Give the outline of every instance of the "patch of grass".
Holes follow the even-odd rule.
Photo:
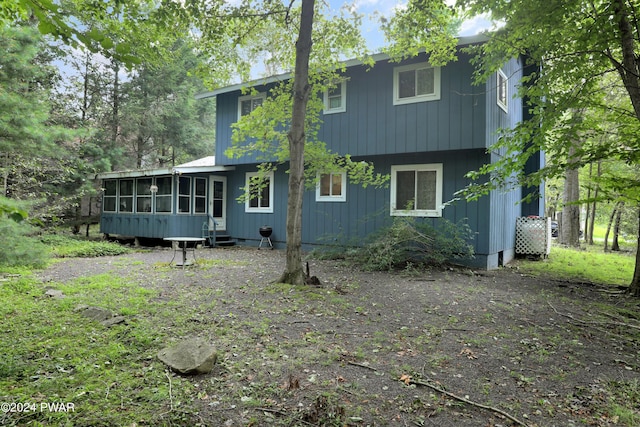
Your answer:
[[[42,243],[49,247],[53,255],[60,258],[77,257],[95,257],[112,255],[120,255],[130,253],[131,249],[116,243],[103,241],[95,241],[84,238],[72,236],[60,235],[46,235],[41,238]]]
[[[170,380],[166,376],[164,367],[155,357],[161,343],[158,330],[149,314],[155,311],[151,299],[156,293],[115,277],[100,275],[76,280],[66,284],[52,284],[66,294],[63,299],[44,297],[45,286],[27,273],[10,276],[8,281],[2,282],[0,296],[0,316],[5,319],[3,333],[10,338],[0,342],[0,401],[40,404],[58,402],[73,403],[74,412],[35,411],[27,413],[0,413],[0,425],[89,425],[96,426],[119,425],[194,425],[193,411],[188,403],[194,399],[194,392],[188,381],[175,377]],[[76,313],[74,309],[81,304],[101,306],[128,316],[128,323],[107,328]]]
[[[607,253],[599,252],[591,246],[588,250],[580,250],[553,246],[549,256],[546,260],[534,261],[526,260],[519,263],[522,270],[532,274],[566,280],[578,281],[615,286],[627,286],[633,277],[635,258],[629,254]]]

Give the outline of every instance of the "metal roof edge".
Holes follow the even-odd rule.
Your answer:
[[[114,178],[137,177],[151,176],[164,175],[172,175],[172,168],[159,168],[157,169],[147,169],[135,170],[121,171],[103,172],[95,174],[95,179],[109,179]]]

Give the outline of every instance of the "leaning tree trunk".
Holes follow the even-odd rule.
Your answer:
[[[288,135],[290,154],[289,186],[286,228],[286,261],[285,270],[279,281],[285,283],[298,285],[304,283],[304,273],[302,261],[301,239],[302,229],[302,204],[304,189],[304,160],[305,126],[306,109],[310,91],[308,76],[309,60],[312,44],[312,28],[314,16],[314,6],[315,0],[302,0],[301,19],[296,49],[291,128]]]
[[[624,202],[620,202],[617,210],[613,228],[613,238],[611,250],[614,251],[620,251],[619,240],[620,228],[620,224],[621,220],[622,210],[624,206]]]
[[[604,238],[604,252],[608,252],[609,251],[608,242],[609,236],[615,216],[618,205],[619,204],[616,204],[613,209],[609,218]]]

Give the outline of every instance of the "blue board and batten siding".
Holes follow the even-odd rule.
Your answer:
[[[470,182],[463,175],[491,161],[496,154],[487,153],[486,149],[496,141],[499,129],[512,127],[522,119],[522,104],[518,98],[510,98],[515,92],[515,83],[521,78],[521,67],[518,60],[511,61],[502,69],[509,78],[509,100],[507,113],[497,105],[497,80],[495,76],[484,85],[472,85],[473,66],[463,54],[459,60],[441,69],[441,95],[440,100],[393,106],[393,71],[397,64],[379,61],[372,69],[362,66],[348,67],[346,74],[346,112],[325,115],[318,137],[334,152],[373,162],[378,173],[389,174],[393,165],[443,163],[443,203],[454,199],[455,193]],[[319,244],[339,244],[361,242],[364,237],[390,224],[390,188],[374,189],[347,184],[347,202],[317,202],[314,191],[307,191],[303,204],[303,244],[307,246]],[[510,192],[496,192],[475,202],[457,201],[444,208],[442,216],[454,223],[465,219],[476,233],[474,245],[477,256],[475,265],[492,268],[498,266],[499,260],[508,261],[513,255],[516,217],[520,215],[520,193],[518,189]],[[274,213],[246,213],[243,204],[228,203],[228,232],[241,241],[259,240],[258,228],[264,225],[273,226],[273,241],[284,244],[287,204],[287,165],[281,165],[274,178]],[[228,180],[230,200],[240,196],[245,182],[245,173],[256,171],[255,158],[228,159],[223,155],[231,140],[231,126],[237,119],[240,90],[217,94],[217,141],[216,156],[226,164],[242,165]],[[405,64],[424,62],[425,57],[419,57]],[[262,92],[268,91],[269,85],[256,88]],[[422,219],[437,224],[437,218]]]
[[[461,54],[458,60],[440,69],[440,99],[394,106],[393,84],[395,63],[380,59],[373,68],[351,64],[346,71],[346,111],[324,115],[318,137],[332,151],[342,155],[349,154],[355,159],[373,162],[377,173],[390,174],[393,166],[442,164],[442,217],[453,222],[466,221],[474,232],[475,266],[493,268],[514,257],[515,219],[521,215],[521,190],[496,191],[476,201],[455,200],[457,192],[470,183],[465,174],[499,158],[503,153],[486,151],[497,140],[499,129],[514,127],[523,117],[522,101],[515,94],[515,85],[522,76],[522,66],[516,58],[503,66],[504,75],[508,76],[508,107],[506,112],[497,102],[497,76],[492,76],[486,84],[472,85],[473,69],[468,56]],[[257,170],[256,157],[226,158],[225,151],[231,144],[233,125],[238,118],[239,85],[215,91],[217,107],[215,163],[223,168],[202,176],[216,175],[226,178],[226,232],[241,244],[257,246],[260,239],[259,228],[265,225],[273,227],[272,239],[278,248],[285,246],[288,185],[287,164],[279,165],[271,184],[273,191],[272,213],[246,211],[244,202],[236,201],[242,197],[247,175]],[[383,188],[366,188],[347,182],[345,201],[317,201],[315,190],[306,190],[303,203],[302,240],[305,248],[321,245],[340,245],[361,244],[367,236],[392,223],[390,186]],[[102,232],[144,237],[200,236],[207,216],[198,214],[107,213],[102,214],[101,224]],[[417,218],[437,226],[440,219],[435,217]],[[268,93],[271,84],[254,86],[258,91]],[[427,57],[422,56],[401,64],[425,62]],[[175,212],[176,198],[174,181],[173,204]]]
[[[346,74],[346,112],[324,115],[318,137],[332,151],[359,157],[390,154],[487,148],[487,140],[485,136],[487,107],[484,102],[487,97],[485,87],[472,85],[473,67],[469,64],[468,57],[462,56],[459,60],[441,69],[441,100],[400,105],[393,105],[393,71],[397,63],[379,62],[372,68],[363,65],[348,68]],[[223,164],[248,164],[257,162],[251,157],[231,158],[225,157],[225,150],[231,145],[232,125],[238,120],[238,98],[242,95],[240,89],[235,91],[217,95],[216,158]],[[419,57],[402,65],[426,62],[426,57]],[[271,86],[256,86],[258,92],[267,92]]]

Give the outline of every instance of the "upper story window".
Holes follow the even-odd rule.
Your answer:
[[[273,171],[262,178],[259,173],[246,173],[246,185],[245,189],[250,193],[245,203],[245,212],[273,213]]]
[[[256,95],[251,95],[241,96],[238,101],[238,118],[249,114],[258,107],[264,102],[265,96],[264,92]]]
[[[342,202],[346,201],[346,172],[334,173],[322,174],[320,175],[318,184],[316,188],[316,201],[327,201]]]
[[[328,114],[344,112],[346,111],[346,81],[343,80],[337,83],[332,87],[324,91],[323,100],[324,98],[324,114]]]
[[[394,68],[394,105],[420,102],[438,100],[440,99],[440,68],[431,66],[427,63],[418,63]]]
[[[508,80],[505,73],[501,70],[498,70],[497,75],[497,102],[498,106],[502,108],[506,112],[508,112],[508,86],[507,84]]]
[[[391,215],[398,216],[437,217],[442,217],[442,195],[443,179],[442,164],[422,164],[418,165],[400,165],[391,167]]]

